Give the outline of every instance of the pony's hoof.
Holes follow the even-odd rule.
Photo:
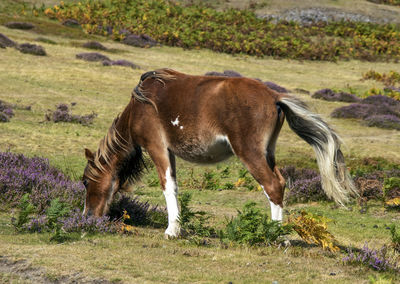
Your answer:
[[[166,240],[170,240],[177,239],[178,236],[176,235],[171,235],[166,233],[165,232],[164,237]]]

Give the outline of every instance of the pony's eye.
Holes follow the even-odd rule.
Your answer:
[[[85,179],[83,182],[84,186],[87,187],[88,185],[88,181]]]

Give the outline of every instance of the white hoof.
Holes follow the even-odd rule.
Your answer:
[[[169,225],[165,232],[165,238],[168,239],[173,239],[178,237],[180,233],[180,228],[179,224],[176,223],[174,224]]]

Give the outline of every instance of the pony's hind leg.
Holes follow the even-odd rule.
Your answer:
[[[148,152],[156,167],[158,174],[161,186],[163,190],[164,195],[166,202],[168,214],[168,227],[165,232],[165,238],[176,237],[180,234],[178,201],[177,200],[178,189],[176,179],[175,156],[169,151],[163,147],[152,147],[147,149]]]
[[[284,180],[282,181],[283,178],[280,174],[278,169],[274,166],[274,171],[271,169],[267,161],[265,151],[260,150],[250,147],[235,147],[235,143],[230,142],[235,153],[244,164],[255,179],[262,187],[270,203],[271,211],[271,219],[273,220],[282,221],[283,217],[283,208]],[[241,146],[248,145],[245,143],[241,143]],[[242,151],[238,151],[239,148]]]

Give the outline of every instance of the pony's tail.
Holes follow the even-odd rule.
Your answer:
[[[281,107],[284,112],[290,128],[305,141],[312,146],[315,151],[320,172],[322,186],[327,196],[331,198],[336,202],[342,205],[349,201],[349,196],[357,196],[358,194],[344,163],[344,158],[340,148],[341,141],[337,135],[320,116],[311,112],[305,103],[298,99],[290,96],[285,95],[280,98],[276,104]]]

